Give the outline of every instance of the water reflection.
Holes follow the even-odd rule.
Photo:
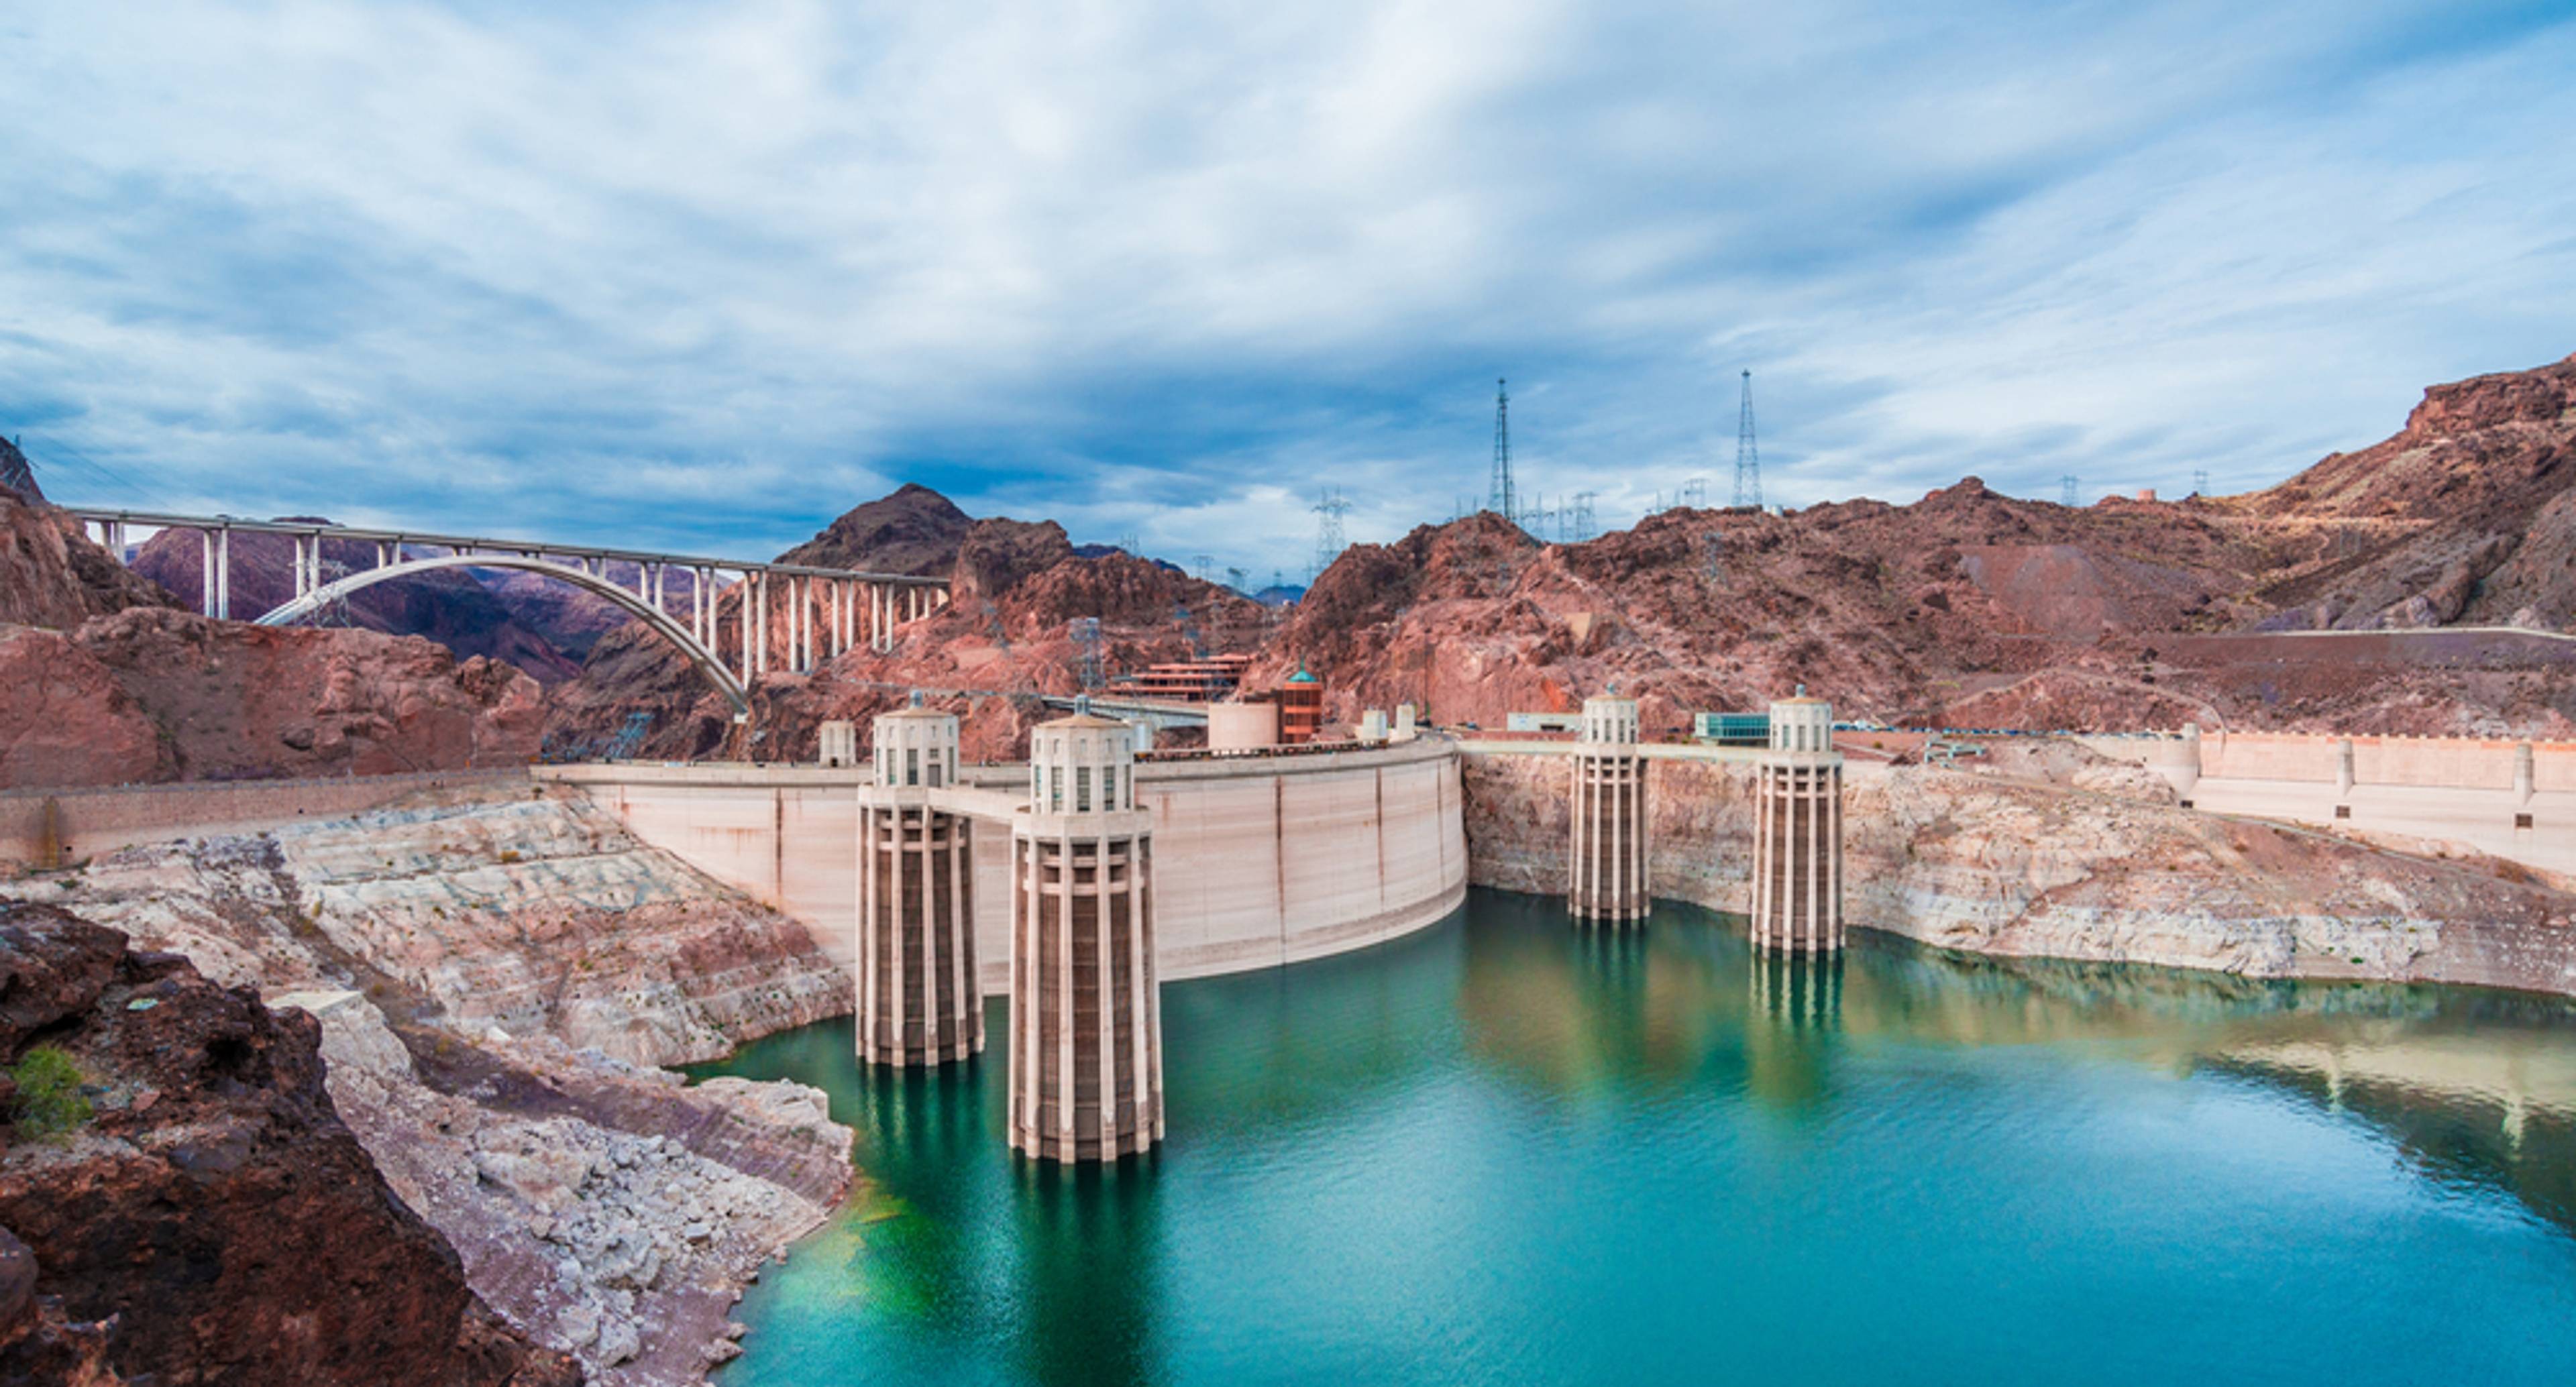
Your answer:
[[[756,1331],[726,1387],[750,1383],[1524,1379],[1569,1381],[1801,1372],[1814,1381],[1866,1380],[1901,1351],[1922,1380],[1976,1380],[1990,1337],[2061,1325],[2087,1381],[2156,1381],[2243,1366],[2187,1359],[2179,1345],[2280,1337],[2283,1363],[2363,1381],[2430,1334],[2499,1364],[2576,1347],[2576,1003],[2438,987],[2274,982],[2154,969],[1950,955],[1862,932],[1841,958],[1756,957],[1733,921],[1665,904],[1642,933],[1576,929],[1556,901],[1477,892],[1464,919],[1378,949],[1283,970],[1166,987],[1168,1142],[1155,1157],[1075,1172],[1020,1161],[1003,1141],[1003,1056],[940,1073],[860,1072],[845,1022],[766,1039],[710,1071],[792,1076],[828,1089],[870,1180],[841,1217],[744,1303]],[[1794,1311],[1821,1288],[1888,1307],[1875,1325],[1817,1345]],[[2435,1216],[2460,1199],[2529,1211],[2558,1232]],[[2304,1320],[2282,1287],[2336,1303],[2368,1330]],[[2487,1323],[2524,1326],[2509,1342],[2475,1339]]]
[[[1031,1381],[1044,1384],[1146,1383],[1160,1376],[1152,1341],[1158,1285],[1158,1208],[1152,1189],[1158,1155],[1151,1153],[1106,1166],[1060,1167],[1017,1158],[1016,1244],[1023,1258],[1018,1277],[1026,1326],[1013,1343]]]

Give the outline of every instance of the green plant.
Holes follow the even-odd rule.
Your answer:
[[[94,1109],[81,1091],[82,1076],[71,1058],[61,1050],[48,1047],[31,1049],[10,1072],[18,1091],[14,1123],[23,1136],[40,1139],[72,1131],[90,1120]]]

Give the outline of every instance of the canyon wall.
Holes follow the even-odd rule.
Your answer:
[[[360,816],[127,849],[67,871],[0,882],[0,897],[62,902],[154,948],[180,951],[215,982],[253,988],[274,1007],[318,1015],[330,1097],[393,1191],[454,1244],[473,1292],[538,1343],[570,1353],[600,1382],[644,1387],[694,1381],[733,1352],[728,1309],[763,1261],[826,1217],[851,1179],[849,1131],[830,1122],[820,1092],[792,1084],[720,1080],[690,1088],[652,1066],[712,1057],[747,1039],[848,1011],[850,986],[800,924],[642,844],[585,800],[520,782],[437,792]]]
[[[1847,917],[1852,924],[1968,951],[2208,968],[2259,976],[2357,977],[2467,983],[2576,994],[2576,898],[2512,863],[2469,853],[2426,857],[2260,820],[2185,809],[2156,799],[1941,768],[1849,766],[1845,793]],[[1657,759],[1649,772],[1655,894],[1738,913],[1744,910],[1751,852],[1749,767]],[[1466,770],[1471,879],[1481,885],[1561,895],[1567,838],[1563,755],[1470,753]]]
[[[38,1043],[69,1056],[87,1086],[94,1114],[68,1131],[39,1138],[0,1124],[0,1250],[15,1250],[0,1297],[0,1381],[331,1384],[368,1380],[459,1387],[528,1387],[579,1382],[573,1363],[496,1321],[470,1292],[454,1251],[378,1173],[326,1094],[319,1028],[306,1016],[272,1013],[253,996],[214,985],[178,956],[133,952],[122,934],[44,905],[0,905],[0,1061],[16,1061]]]

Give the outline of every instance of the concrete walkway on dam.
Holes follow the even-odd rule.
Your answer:
[[[1318,754],[1139,761],[1135,788],[1139,807],[1153,810],[1158,968],[1165,979],[1177,979],[1273,967],[1383,942],[1437,922],[1464,903],[1468,868],[1459,749],[1434,736],[1403,744]],[[539,780],[577,787],[614,812],[640,838],[810,925],[826,953],[847,968],[855,961],[857,791],[871,772],[801,766],[613,765],[537,767]],[[1008,989],[1010,813],[1024,803],[1025,767],[975,767],[941,798],[974,819],[974,887],[980,980],[987,994]]]

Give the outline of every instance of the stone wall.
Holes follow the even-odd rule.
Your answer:
[[[0,791],[0,862],[45,865],[104,856],[126,847],[183,837],[196,838],[253,833],[371,810],[425,790],[525,783],[526,769],[514,768],[305,779],[210,782],[79,789]]]

